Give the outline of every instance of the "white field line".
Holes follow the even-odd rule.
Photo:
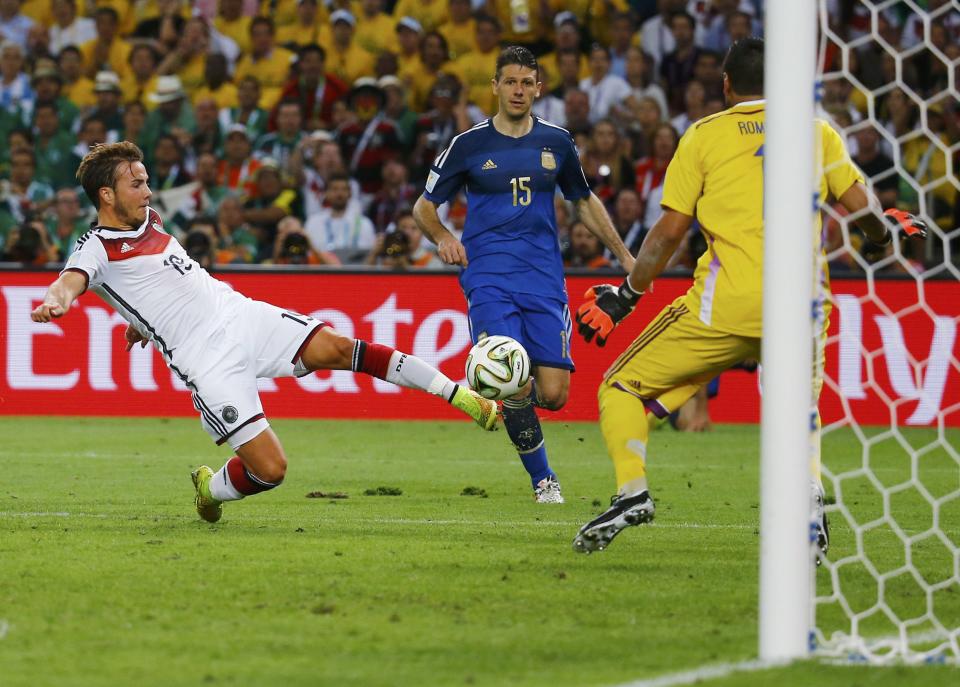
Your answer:
[[[529,520],[519,521],[497,520],[476,520],[412,518],[355,518],[339,524],[353,523],[387,525],[445,526],[450,525],[496,527],[527,527],[552,526],[575,527],[583,523],[579,520],[562,521],[552,520]],[[0,511],[0,518],[14,519],[41,518],[81,518],[130,520],[122,515],[108,513],[70,512],[65,511],[47,512],[43,511],[25,512]],[[681,522],[679,523],[651,523],[643,527],[659,529],[751,530],[756,529],[757,525],[749,524],[721,524]],[[137,520],[178,520],[195,519],[193,515],[145,515]],[[298,517],[255,516],[249,521],[290,521]]]
[[[10,627],[9,623],[4,619],[0,619],[0,640],[4,639],[7,635]]]
[[[663,675],[655,678],[639,680],[619,685],[616,687],[672,687],[682,685],[698,684],[705,681],[722,678],[736,673],[753,672],[790,665],[790,661],[773,662],[755,659],[733,663],[729,663],[703,666],[695,669]]]

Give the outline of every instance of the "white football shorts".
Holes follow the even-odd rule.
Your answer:
[[[268,303],[248,299],[231,317],[227,318],[206,344],[201,363],[196,369],[202,370],[191,382],[193,402],[201,417],[201,424],[218,445],[228,443],[234,450],[255,437],[269,426],[264,414],[257,388],[257,378],[300,377],[309,373],[300,360],[301,353],[309,341],[326,323],[306,315],[284,310]]]

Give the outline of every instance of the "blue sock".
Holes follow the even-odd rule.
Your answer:
[[[544,478],[555,475],[549,466],[541,426],[530,397],[521,400],[507,399],[502,402],[502,417],[507,432],[517,451],[534,487]]]

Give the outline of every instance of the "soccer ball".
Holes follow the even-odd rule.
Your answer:
[[[469,385],[478,393],[484,397],[493,400],[501,400],[516,394],[528,381],[531,367],[528,354],[520,343],[509,337],[496,335],[484,338],[471,348],[466,363],[466,375]]]

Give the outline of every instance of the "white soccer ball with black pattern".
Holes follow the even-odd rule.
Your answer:
[[[483,338],[470,350],[466,363],[466,376],[468,383],[477,393],[491,400],[502,400],[516,394],[528,381],[531,367],[528,354],[519,342],[507,336],[496,335]]]

